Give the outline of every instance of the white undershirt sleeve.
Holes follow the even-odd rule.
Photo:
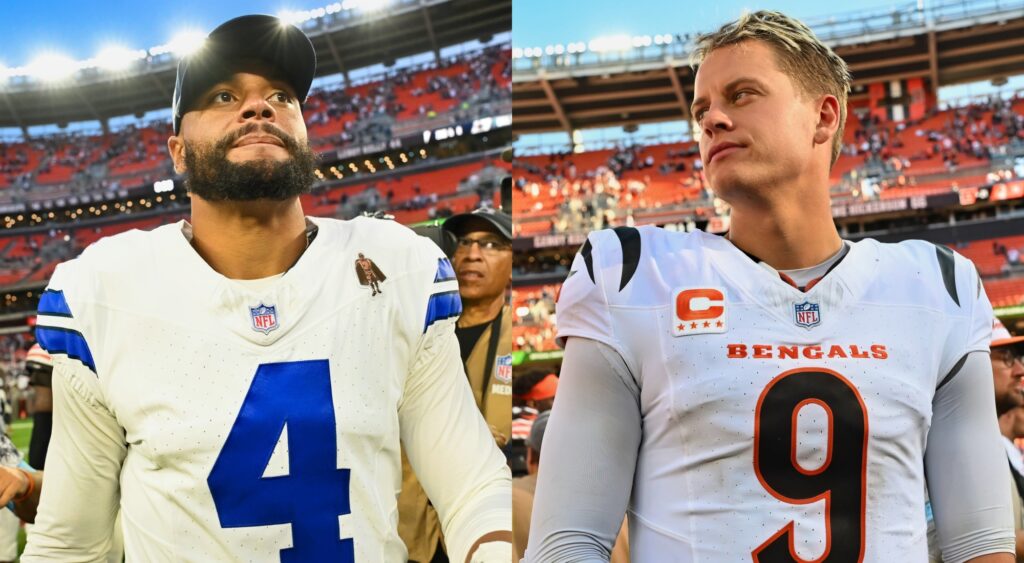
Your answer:
[[[937,389],[933,401],[933,417],[927,439],[925,468],[940,548],[944,563],[960,563],[982,555],[1001,552],[1014,553],[1014,536],[1010,494],[1011,490],[1008,463],[1000,441],[995,408],[991,365],[987,352],[969,353],[960,370]]]
[[[99,399],[97,376],[76,360],[66,358],[55,358],[53,378],[53,412],[52,435],[45,466],[45,478],[35,523],[20,561],[27,563],[105,562],[109,553],[120,499],[119,476],[127,450],[123,431],[114,416]]]
[[[631,492],[641,435],[641,416],[638,387],[621,356],[606,344],[580,337],[570,337],[567,341],[560,377],[558,393],[544,437],[527,551],[524,560],[530,563],[607,562],[621,525]]]

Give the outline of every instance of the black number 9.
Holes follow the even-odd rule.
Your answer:
[[[778,499],[786,503],[803,505],[825,499],[825,522],[826,546],[823,554],[812,563],[858,563],[863,561],[865,546],[865,515],[868,421],[865,405],[856,388],[841,374],[822,368],[803,368],[786,372],[774,378],[760,394],[755,412],[753,469],[763,487]],[[826,461],[818,469],[806,470],[799,465],[796,456],[797,412],[809,402],[821,406],[829,417]],[[761,563],[799,563],[805,561],[795,553],[792,520],[753,551],[753,561]]]

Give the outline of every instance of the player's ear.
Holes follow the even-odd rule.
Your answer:
[[[831,144],[833,137],[840,125],[840,111],[838,99],[834,96],[829,94],[825,94],[818,100],[818,119],[814,135],[814,142],[817,144]]]
[[[185,144],[183,138],[177,134],[168,138],[167,144],[168,152],[171,156],[175,172],[179,174],[184,173],[187,169],[184,156],[185,154]]]

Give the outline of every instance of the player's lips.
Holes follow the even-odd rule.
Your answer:
[[[283,142],[277,137],[265,135],[245,135],[235,143],[234,148],[255,144],[268,144],[275,145],[280,147],[284,146]]]
[[[461,279],[472,280],[481,279],[485,278],[484,273],[474,270],[462,270],[458,272],[458,278]]]
[[[723,157],[744,147],[738,144],[729,142],[721,142],[711,147],[708,151],[708,165],[717,157]]]

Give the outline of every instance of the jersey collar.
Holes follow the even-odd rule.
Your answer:
[[[816,302],[832,311],[836,311],[857,301],[863,294],[878,268],[877,242],[870,239],[850,244],[847,253],[831,267],[827,273],[802,291],[784,280],[777,270],[762,266],[763,262],[741,250],[723,237],[704,233],[704,247],[711,267],[740,290],[742,300],[756,303],[773,311],[788,321],[793,304],[808,301]],[[836,315],[829,314],[825,319],[836,319]]]

